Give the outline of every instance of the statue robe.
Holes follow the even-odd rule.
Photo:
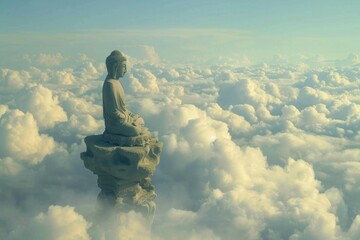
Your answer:
[[[125,102],[125,96],[123,88],[119,80],[113,79],[106,79],[104,82],[102,91],[103,101],[103,114],[105,122],[105,131],[108,133],[115,134],[132,137],[133,136],[141,135],[144,131],[143,126],[136,126],[132,113],[126,109]]]

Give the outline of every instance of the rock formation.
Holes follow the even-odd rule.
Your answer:
[[[101,190],[98,196],[98,200],[103,208],[114,208],[120,211],[125,212],[132,210],[138,211],[150,219],[152,218],[155,210],[155,204],[154,200],[156,196],[150,177],[153,175],[156,167],[159,163],[162,146],[155,137],[151,138],[149,142],[143,146],[138,146],[118,145],[104,141],[104,135],[93,135],[85,138],[87,150],[80,155],[86,167],[98,176],[98,185]]]

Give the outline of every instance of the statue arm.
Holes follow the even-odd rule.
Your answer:
[[[104,98],[104,103],[107,107],[108,111],[107,112],[109,115],[119,119],[124,123],[130,123],[132,122],[129,115],[126,110],[127,109],[119,109],[117,102],[118,101],[115,96],[119,94],[115,87],[114,88],[113,84],[109,83],[104,86],[105,87]]]

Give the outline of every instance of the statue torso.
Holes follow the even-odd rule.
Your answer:
[[[107,79],[104,81],[102,93],[103,99],[103,112],[105,123],[105,125],[112,124],[118,124],[119,120],[121,122],[125,120],[127,115],[127,110],[125,104],[125,97],[124,90],[119,80],[111,79]]]

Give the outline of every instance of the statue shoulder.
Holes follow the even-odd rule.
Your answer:
[[[113,84],[118,84],[119,80],[113,79],[106,79],[104,82],[104,84],[110,84],[115,85]]]
[[[115,88],[119,88],[121,86],[118,80],[114,79],[106,79],[103,84],[103,87],[108,88],[106,87]]]

